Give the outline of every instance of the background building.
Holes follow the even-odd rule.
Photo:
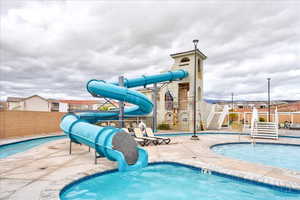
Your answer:
[[[101,101],[97,100],[64,100],[50,99],[46,99],[38,95],[34,95],[29,97],[24,98],[18,97],[8,97],[6,102],[2,102],[1,104],[3,108],[2,110],[6,110],[27,111],[34,111],[55,112],[73,112],[78,111],[93,110],[97,110],[101,104]]]

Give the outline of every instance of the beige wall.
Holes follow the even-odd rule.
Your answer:
[[[0,111],[0,138],[6,138],[10,137],[23,136],[39,134],[56,132],[61,131],[59,127],[60,119],[66,113],[56,112],[45,112],[23,111]]]
[[[24,110],[29,111],[50,111],[50,106],[48,101],[41,98],[37,96],[34,96],[30,98],[24,100]]]

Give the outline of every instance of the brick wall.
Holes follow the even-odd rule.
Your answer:
[[[54,132],[61,131],[59,127],[60,119],[66,113],[56,112],[50,112],[28,111],[0,111],[0,138],[6,138],[19,136],[23,136],[39,134],[50,133]]]

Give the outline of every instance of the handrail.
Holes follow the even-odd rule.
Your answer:
[[[251,133],[250,131],[252,137],[254,134],[255,129],[256,125],[256,124],[258,121],[258,112],[256,108],[254,106],[251,119],[251,128],[250,126],[251,130]]]
[[[221,114],[218,121],[218,129],[220,129],[221,128],[226,115],[228,114],[229,109],[228,105],[225,105]]]
[[[279,120],[278,115],[278,111],[276,106],[275,113],[275,119],[274,119],[276,126],[276,130],[275,128],[276,132],[276,137],[278,138],[279,133],[278,128]]]
[[[215,113],[215,109],[216,105],[214,104],[213,103],[211,111],[208,116],[206,124],[207,128],[208,128],[213,118]]]

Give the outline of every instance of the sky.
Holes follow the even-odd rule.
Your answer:
[[[231,92],[239,100],[267,100],[267,78],[271,77],[271,100],[279,99],[300,100],[300,4],[295,1],[225,1],[218,3],[211,1],[110,1],[82,1],[78,0],[68,1],[28,1],[0,0],[0,99],[4,100],[9,96],[25,97],[37,94],[46,98],[69,99],[90,99],[91,97],[86,90],[86,82],[91,79],[101,79],[109,81],[117,80],[118,76],[123,75],[129,78],[144,75],[154,74],[169,69],[173,63],[170,54],[194,49],[192,39],[199,39],[198,48],[208,57],[204,62],[204,96],[208,99],[231,99]]]

